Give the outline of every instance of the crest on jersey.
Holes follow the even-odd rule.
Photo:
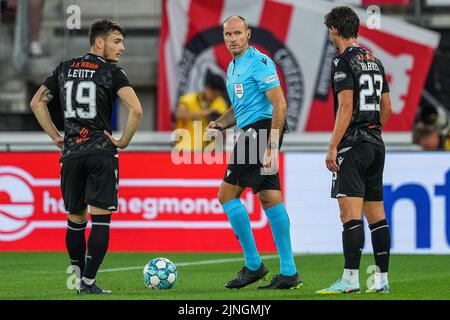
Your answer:
[[[243,97],[244,93],[243,84],[241,83],[234,83],[234,91],[236,96],[240,99]]]

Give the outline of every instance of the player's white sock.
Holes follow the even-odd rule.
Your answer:
[[[343,276],[342,274],[342,279],[353,285],[359,283],[359,270],[355,269],[344,269]]]
[[[376,272],[376,278],[378,278],[379,282],[377,283],[388,283],[388,274],[387,272],[383,273],[380,273]]]
[[[91,279],[84,277],[82,278],[85,284],[86,283],[88,285],[92,285],[95,281],[95,279]]]

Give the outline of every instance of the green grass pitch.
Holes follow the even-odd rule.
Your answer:
[[[328,286],[342,275],[343,257],[337,254],[321,255],[317,254],[299,255],[295,257],[304,284],[302,288],[297,290],[263,291],[256,289],[258,283],[239,290],[224,289],[224,283],[233,277],[243,264],[242,254],[196,253],[108,253],[97,276],[100,287],[114,291],[111,296],[80,296],[67,288],[67,281],[70,274],[66,273],[69,259],[65,253],[57,252],[26,253],[18,252],[8,253],[2,252],[0,256],[0,299],[7,300],[24,299],[67,300],[88,299],[149,300],[262,300],[315,300],[320,299],[369,300],[376,299],[399,300],[410,299],[427,300],[431,299],[450,300],[450,287],[447,282],[450,277],[450,255],[391,255],[390,278],[391,293],[387,294],[317,295],[313,292]],[[167,257],[177,265],[178,277],[176,286],[169,290],[153,290],[145,288],[142,279],[142,268],[153,257]],[[361,289],[366,290],[366,282],[370,274],[366,273],[368,267],[373,264],[373,255],[363,255],[360,272]],[[264,255],[263,260],[273,276],[279,269],[277,257]]]

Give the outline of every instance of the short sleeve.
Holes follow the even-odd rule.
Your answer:
[[[335,94],[343,90],[347,89],[354,90],[354,81],[352,71],[349,66],[347,62],[342,58],[337,58],[333,60],[334,67],[332,78],[333,80]]]
[[[126,74],[123,70],[122,68],[118,68],[113,71],[112,86],[113,93],[116,94],[122,88],[128,86],[130,86],[130,83]]]
[[[253,76],[257,83],[259,88],[263,92],[265,92],[276,87],[280,86],[280,82],[277,73],[275,64],[272,60],[268,58],[263,56],[263,57],[259,59],[255,65],[254,72]]]
[[[57,96],[59,87],[58,84],[58,71],[59,67],[58,67],[53,70],[53,71],[43,83],[44,86],[48,89],[49,89],[53,96]]]

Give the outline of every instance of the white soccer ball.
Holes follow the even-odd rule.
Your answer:
[[[177,279],[178,274],[175,266],[169,259],[165,258],[154,258],[147,263],[144,268],[143,273],[144,284],[149,288],[154,289],[169,289],[175,286]]]

